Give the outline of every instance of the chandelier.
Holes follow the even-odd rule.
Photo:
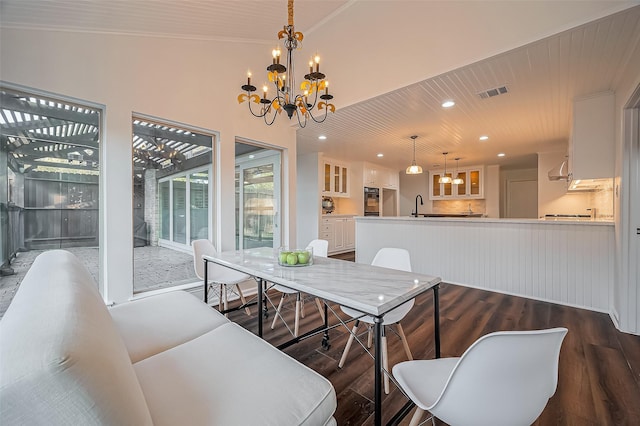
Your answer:
[[[416,164],[415,152],[416,148],[416,143],[415,141],[418,136],[414,135],[410,137],[413,139],[413,160],[410,166],[408,166],[406,170],[406,174],[419,174],[423,173],[422,167]]]
[[[267,125],[272,125],[277,116],[284,110],[290,119],[295,115],[301,128],[305,128],[308,117],[318,123],[325,121],[328,111],[335,112],[335,106],[329,102],[333,97],[328,90],[329,83],[325,79],[325,75],[319,71],[320,58],[316,55],[309,63],[309,73],[304,76],[304,80],[299,86],[300,93],[296,93],[295,72],[293,53],[301,43],[304,37],[301,32],[295,32],[293,18],[293,0],[288,0],[288,23],[278,34],[278,39],[284,39],[284,46],[287,51],[286,66],[280,63],[281,57],[281,51],[279,47],[272,51],[273,63],[267,67],[269,83],[273,83],[275,94],[272,98],[268,98],[268,86],[264,84],[262,98],[257,94],[251,94],[257,90],[251,83],[251,73],[247,72],[247,84],[240,86],[245,93],[238,95],[238,103],[248,101],[249,109],[252,115],[263,118]],[[260,105],[259,107],[252,107],[252,103]]]

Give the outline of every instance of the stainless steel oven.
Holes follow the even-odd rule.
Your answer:
[[[380,207],[379,188],[374,188],[364,187],[364,216],[380,216]]]

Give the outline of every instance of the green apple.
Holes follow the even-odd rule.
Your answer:
[[[282,264],[286,264],[288,255],[292,253],[290,252],[284,251],[279,254],[279,263]]]
[[[301,264],[307,264],[309,260],[309,252],[305,251],[301,251],[303,252],[298,253],[297,258],[298,256],[298,263]]]
[[[291,253],[287,255],[286,262],[289,265],[296,265],[298,262],[298,257],[295,253]]]

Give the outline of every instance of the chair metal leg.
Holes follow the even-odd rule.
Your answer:
[[[218,297],[218,310],[221,311],[222,311],[223,307],[223,289],[224,285],[222,284],[220,284],[219,292]]]
[[[241,301],[243,305],[246,305],[246,300],[238,283],[235,286]],[[247,306],[245,307],[245,311],[249,317],[251,314],[250,308]]]
[[[422,417],[425,411],[418,407],[416,407],[416,412],[415,410],[414,414],[411,419],[410,424],[409,426],[418,426]],[[433,422],[433,417],[432,420]]]
[[[406,338],[406,336],[400,323],[397,323],[398,329],[398,333],[402,342],[405,352],[407,356],[408,360],[413,360],[413,357],[409,347],[408,342]]]
[[[271,325],[271,329],[274,329],[276,324],[277,320],[281,314],[281,308],[283,304],[286,294],[284,293],[282,293],[282,295],[278,305],[276,309],[276,313],[275,313],[273,321]]]
[[[354,339],[356,334],[357,334],[357,330],[359,326],[359,322],[357,319],[356,321],[353,328],[346,345],[339,363],[337,367],[342,368],[346,360],[349,351]]]
[[[301,293],[298,293],[298,294],[300,298],[301,305],[300,314],[301,318],[305,318],[305,308],[304,299],[305,298],[301,297]]]

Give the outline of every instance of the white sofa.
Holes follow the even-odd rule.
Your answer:
[[[68,251],[54,250],[38,255],[0,324],[0,425],[225,425],[335,425],[336,396],[332,385],[321,376],[234,323],[186,292],[176,291],[133,301],[107,309],[91,276],[78,259]]]

